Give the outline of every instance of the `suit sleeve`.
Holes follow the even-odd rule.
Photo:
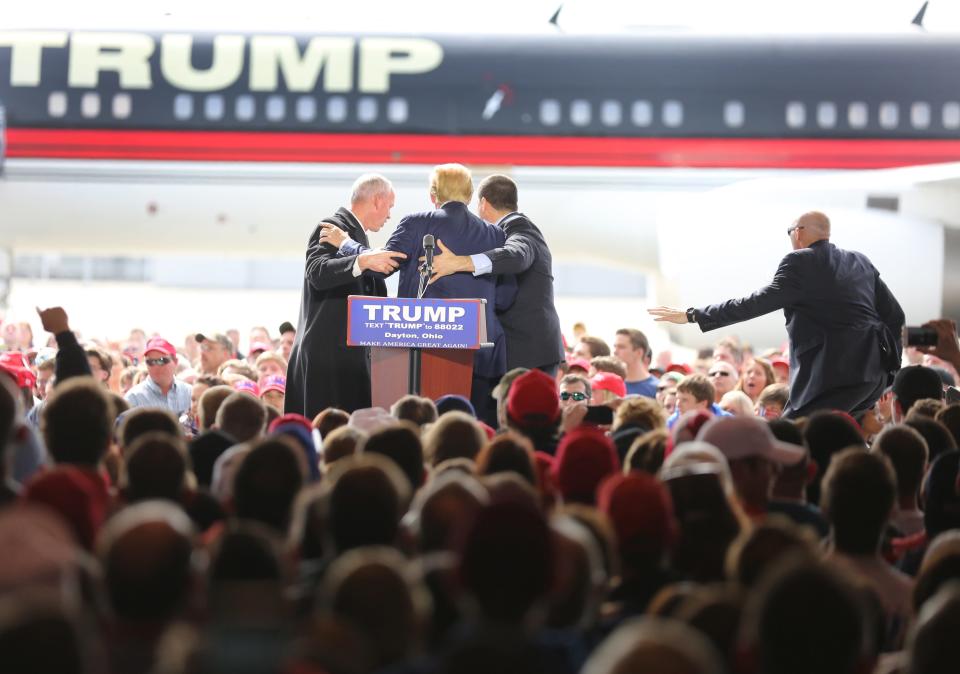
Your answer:
[[[69,330],[55,335],[58,348],[55,361],[55,377],[58,384],[72,377],[92,374],[85,350],[78,342],[74,333]]]
[[[490,273],[499,275],[506,274],[519,274],[529,269],[535,259],[536,252],[535,243],[529,233],[521,229],[517,229],[508,233],[504,246],[484,252],[493,265]]]
[[[497,277],[495,293],[495,312],[500,313],[504,312],[512,306],[516,298],[518,290],[518,286],[516,279],[513,275],[501,275]]]
[[[398,260],[401,264],[409,260],[417,251],[414,245],[415,236],[410,227],[406,217],[400,221],[400,222],[384,246],[383,250],[406,253],[407,257],[406,260]],[[379,279],[385,279],[398,271],[399,268],[390,274],[368,270],[363,271],[364,276]],[[368,250],[361,246],[361,252]]]
[[[881,320],[890,332],[895,345],[895,353],[898,355],[902,353],[902,329],[905,323],[905,315],[900,305],[888,287],[880,277],[879,272],[876,272],[875,283],[875,307]]]
[[[347,239],[339,249],[337,254],[342,257],[355,256],[367,251],[371,249],[352,239]]]
[[[797,301],[802,295],[802,286],[798,266],[799,260],[795,254],[788,254],[781,262],[770,284],[746,297],[731,300],[697,309],[697,321],[702,331],[706,332],[761,316],[783,308]]]
[[[354,278],[352,271],[356,256],[338,256],[338,249],[329,244],[319,242],[319,228],[311,237],[306,257],[305,276],[310,285],[317,291],[323,291],[352,282]]]

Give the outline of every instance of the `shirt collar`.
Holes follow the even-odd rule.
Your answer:
[[[159,395],[164,395],[160,387],[149,375],[146,379],[146,386],[153,392]],[[179,383],[179,379],[174,378],[170,388],[170,392],[174,392],[178,389]]]
[[[497,226],[501,226],[505,220],[515,215],[519,214],[519,212],[517,211],[513,211],[509,213],[508,213],[498,220],[496,224]]]
[[[352,217],[356,224],[358,224],[363,231],[367,231],[363,224],[358,217],[350,208],[344,207],[344,210]]]

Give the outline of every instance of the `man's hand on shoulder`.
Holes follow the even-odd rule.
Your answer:
[[[406,253],[377,249],[361,253],[358,257],[358,263],[361,271],[367,270],[387,274],[393,273],[399,266],[399,260],[407,259]]]
[[[321,223],[321,234],[318,240],[321,244],[325,243],[339,249],[343,242],[349,238],[345,231],[334,225],[327,223]]]
[[[689,322],[686,310],[679,309],[661,306],[648,309],[648,313],[654,316],[656,321],[661,322],[669,322],[677,324],[686,324]]]
[[[448,275],[459,272],[471,272],[475,271],[473,263],[469,256],[459,256],[443,244],[442,240],[438,239],[437,244],[441,252],[433,258],[433,275],[431,276],[430,283]],[[425,256],[421,256],[418,261],[425,262]]]
[[[36,309],[42,323],[42,327],[48,332],[55,335],[65,332],[70,331],[67,314],[62,307],[53,307],[42,310],[38,307]]]

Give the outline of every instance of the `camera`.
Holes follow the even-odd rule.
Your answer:
[[[932,328],[920,327],[904,327],[905,336],[904,341],[905,345],[910,347],[921,346],[936,346],[938,343],[938,332]]]

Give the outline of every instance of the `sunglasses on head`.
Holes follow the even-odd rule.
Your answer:
[[[160,357],[158,358],[149,358],[145,359],[145,363],[149,366],[162,366],[172,362],[172,358],[168,357]]]
[[[575,401],[583,401],[587,399],[586,393],[581,392],[562,392],[559,394],[561,400],[566,401],[572,399]]]

